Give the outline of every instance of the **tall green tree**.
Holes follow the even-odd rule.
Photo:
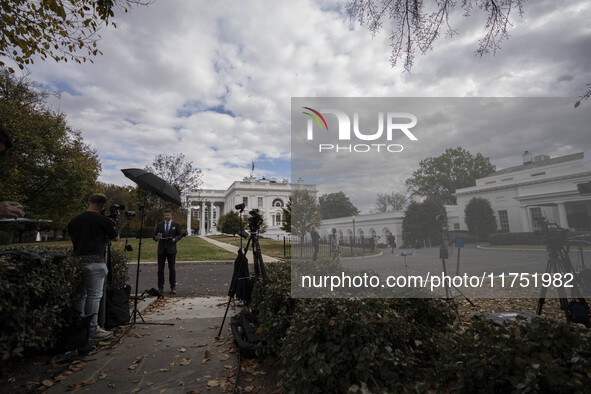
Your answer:
[[[464,212],[466,225],[471,233],[477,235],[480,240],[484,240],[492,233],[496,232],[497,228],[495,215],[489,200],[481,197],[473,197],[466,206]]]
[[[348,196],[341,192],[325,194],[319,197],[318,202],[319,200],[320,212],[323,219],[327,219],[350,216],[359,214],[359,210],[353,205]]]
[[[217,226],[218,230],[225,234],[231,234],[235,236],[237,234],[243,229],[246,228],[246,225],[242,219],[237,211],[232,210],[226,214],[220,216],[217,222]]]
[[[415,244],[415,242],[430,244],[438,244],[440,239],[440,234],[444,225],[447,221],[445,208],[440,202],[433,200],[426,200],[421,203],[413,201],[408,205],[402,224],[402,228],[404,235],[404,243],[409,246]]]
[[[406,185],[411,193],[416,196],[420,196],[428,199],[437,200],[445,205],[456,205],[456,198],[454,194],[457,189],[473,186],[475,186],[476,179],[482,178],[495,172],[496,168],[488,158],[479,153],[473,155],[468,151],[460,147],[455,148],[449,148],[441,155],[437,157],[430,157],[419,162],[419,169],[413,172],[412,177],[406,180]]]
[[[33,63],[33,58],[37,56],[43,60],[51,58],[58,62],[72,60],[79,63],[84,62],[101,53],[97,47],[97,43],[100,38],[98,34],[102,27],[110,24],[116,27],[112,20],[115,15],[115,11],[127,12],[129,7],[136,5],[146,5],[151,4],[153,0],[39,0],[35,1],[25,0],[0,0],[0,66],[4,65],[2,58],[12,59],[21,70],[26,65]],[[85,52],[82,56],[79,52]]]
[[[5,200],[17,201],[25,205],[27,217],[52,220],[51,228],[65,231],[67,223],[73,216],[86,208],[88,198],[92,193],[100,190],[97,181],[101,168],[97,153],[84,143],[79,133],[74,131],[68,126],[64,115],[53,112],[43,106],[44,94],[37,91],[32,82],[26,78],[16,79],[4,68],[0,68],[0,123],[11,132],[13,148],[5,152],[0,159],[0,199]]]
[[[103,194],[107,197],[108,209],[111,205],[116,204],[126,207],[122,210],[120,210],[120,218],[119,222],[122,236],[124,235],[137,234],[141,224],[138,216],[139,212],[138,211],[142,201],[137,191],[137,188],[130,186],[121,186],[99,182],[99,186]],[[124,213],[128,211],[135,212],[135,216],[128,216]]]
[[[314,195],[308,189],[295,189],[292,193],[288,202],[283,209],[283,213],[284,223],[281,229],[292,234],[302,237],[309,233],[313,226],[319,226],[321,221],[321,216],[318,204]]]

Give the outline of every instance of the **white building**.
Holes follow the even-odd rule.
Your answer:
[[[263,216],[267,229],[263,236],[273,238],[287,235],[281,228],[283,219],[283,210],[289,199],[294,188],[305,188],[316,194],[317,190],[316,185],[306,185],[300,177],[297,184],[291,184],[286,178],[280,182],[263,178],[259,179],[251,176],[245,178],[241,181],[235,181],[227,190],[204,189],[197,193],[190,193],[186,196],[190,206],[187,218],[187,229],[191,233],[191,219],[199,220],[200,225],[198,233],[203,235],[217,233],[217,221],[220,216],[234,210],[236,205],[245,204],[245,214],[254,209],[258,209]]]
[[[452,230],[468,230],[465,222],[464,211],[467,204],[474,196],[488,199],[497,217],[497,226],[500,231],[513,232],[527,232],[534,231],[534,224],[537,217],[544,217],[564,228],[587,231],[591,229],[591,191],[581,195],[578,185],[585,184],[591,189],[591,170],[584,166],[584,154],[580,153],[554,158],[544,155],[534,156],[527,151],[522,155],[523,164],[498,171],[475,182],[477,186],[456,190],[457,206],[446,206],[448,228]],[[336,229],[341,240],[349,241],[355,232],[355,240],[372,236],[384,244],[388,233],[393,233],[396,237],[398,245],[402,245],[402,222],[406,212],[398,211],[356,216],[354,220],[350,217],[323,220],[319,230],[320,236],[327,236],[332,228]]]
[[[373,237],[379,243],[387,244],[387,238],[389,234],[393,234],[396,238],[397,243],[402,244],[402,223],[405,211],[394,211],[381,213],[367,214],[355,216],[336,218],[323,220],[318,230],[320,236],[327,239],[333,228],[337,230],[341,242],[349,243],[354,240],[358,242],[363,239],[367,240],[369,237]]]
[[[535,156],[526,151],[522,156],[522,164],[517,166],[504,169],[476,181],[476,186],[457,190],[457,213],[455,221],[447,220],[451,229],[467,230],[464,218],[464,209],[472,197],[486,198],[491,204],[497,218],[497,226],[499,230],[509,232],[533,232],[536,218],[544,217],[564,228],[587,230],[591,230],[591,194],[579,194],[578,185],[590,183],[591,179],[591,170],[584,166],[584,154],[580,153],[554,158],[544,155]]]

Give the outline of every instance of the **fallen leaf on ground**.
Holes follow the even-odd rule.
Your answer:
[[[202,360],[202,364],[207,363],[205,362],[209,361],[210,357],[211,357],[211,353],[209,349],[207,349],[205,350],[204,359]]]
[[[48,379],[46,379],[42,381],[42,385],[48,387],[52,387],[54,384],[54,382]]]
[[[181,360],[180,365],[182,366],[186,366],[191,364],[192,360],[189,358],[185,358]]]
[[[70,365],[69,368],[71,371],[76,372],[82,370],[86,365],[87,364],[81,361],[76,361]]]

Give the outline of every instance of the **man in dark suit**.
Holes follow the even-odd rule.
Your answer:
[[[170,209],[164,209],[164,221],[159,223],[155,226],[153,239],[158,242],[157,255],[158,253],[158,290],[162,295],[164,284],[164,269],[166,260],[168,259],[169,275],[169,281],[171,289],[171,294],[176,294],[176,279],[175,262],[177,250],[176,244],[182,237],[182,232],[179,223],[172,220],[172,213]]]

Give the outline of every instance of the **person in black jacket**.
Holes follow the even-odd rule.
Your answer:
[[[164,209],[164,221],[159,223],[155,226],[153,239],[158,242],[157,254],[158,256],[158,290],[162,295],[164,284],[164,269],[166,261],[168,259],[169,277],[169,281],[171,290],[171,294],[176,294],[176,276],[175,263],[177,251],[176,243],[182,238],[182,231],[179,223],[172,220],[172,213],[170,209]]]
[[[105,258],[106,248],[109,241],[119,241],[119,236],[111,219],[101,214],[107,202],[105,195],[101,194],[95,194],[90,197],[88,207],[86,211],[74,217],[68,224],[68,230],[73,246],[73,255],[80,258],[80,267],[82,276],[78,290],[78,298],[77,309],[84,316],[92,315],[90,326],[90,338],[96,340],[102,340],[112,336],[112,332],[105,330],[98,325],[98,314],[103,291],[104,281],[108,273],[108,269]]]
[[[390,247],[392,255],[394,253],[394,249],[396,249],[395,235],[394,237],[394,235],[390,233],[387,238],[388,246]]]
[[[311,237],[311,240],[314,251],[313,257],[313,261],[316,261],[319,250],[319,246],[320,236],[315,226],[312,226],[310,233]]]

